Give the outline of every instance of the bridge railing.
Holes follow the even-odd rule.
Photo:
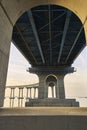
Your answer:
[[[36,84],[30,85],[16,86],[8,86],[6,87],[5,96],[4,103],[4,107],[25,107],[25,103],[28,99],[28,102],[30,98],[38,98],[38,83]]]

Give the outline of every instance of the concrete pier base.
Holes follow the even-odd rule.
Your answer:
[[[61,99],[53,98],[49,98],[47,99],[29,99],[29,102],[26,102],[25,106],[28,107],[36,107],[34,106],[39,107],[43,106],[42,107],[44,106],[47,107],[47,106],[54,107],[52,106],[57,107],[79,107],[79,102],[75,102],[77,101],[74,99]]]

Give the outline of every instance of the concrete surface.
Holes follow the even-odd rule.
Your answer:
[[[0,7],[0,106],[4,105],[3,104],[4,94],[5,90],[5,86],[7,74],[8,65],[9,55],[10,48],[11,38],[12,28],[11,24],[10,24],[8,19],[5,14],[1,6]]]
[[[78,102],[74,99],[64,99],[52,98],[48,98],[46,99],[29,99],[29,101],[25,103],[25,106],[28,107],[36,107],[34,106],[39,107],[43,106],[46,107],[79,107],[79,102]]]
[[[49,108],[50,107],[46,108],[44,107],[40,108],[36,107],[38,108],[19,108],[11,109],[7,108],[5,109],[1,108],[0,111],[0,130],[87,130],[87,108],[68,108],[70,107],[65,108],[61,107],[62,108],[57,108],[53,107]]]
[[[24,107],[26,108],[0,108],[0,117],[3,116],[10,116],[8,117],[13,116],[41,116],[41,115],[45,116],[50,115],[48,116],[53,116],[53,115],[55,116],[59,115],[64,116],[64,115],[69,116],[87,116],[87,107],[83,108],[85,107],[80,108],[82,107],[26,107],[28,108]]]

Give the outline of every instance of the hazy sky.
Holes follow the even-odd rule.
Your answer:
[[[77,97],[77,99],[81,101],[82,106],[87,106],[87,99],[85,98],[81,98],[83,97],[87,97],[87,47],[86,47],[75,61],[73,65],[71,66],[73,66],[78,70],[75,73],[66,75],[65,78],[65,87],[66,97]],[[29,63],[26,60],[16,48],[12,43],[11,45],[11,49],[10,54],[9,65],[7,79],[7,86],[9,85],[13,86],[11,85],[21,85],[36,83],[38,82],[38,78],[37,76],[26,71],[28,67],[30,67]]]
[[[10,55],[9,64],[8,70],[7,81],[7,85],[19,85],[28,84],[32,84],[33,82],[36,83],[38,82],[38,77],[36,75],[32,74],[30,74],[30,73],[26,71],[30,66],[30,65],[26,59],[24,57],[19,51],[12,43],[11,45]]]

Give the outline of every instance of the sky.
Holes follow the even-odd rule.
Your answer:
[[[17,85],[22,85],[36,83],[38,82],[38,77],[34,74],[29,74],[31,73],[27,72],[27,69],[31,66],[27,60],[25,58],[13,44],[14,43],[11,43],[10,56],[9,61],[8,72],[7,77],[7,81],[6,85],[8,86]]]
[[[64,81],[65,85],[65,93],[67,98],[75,98],[79,101],[80,101],[81,106],[87,106],[87,98],[86,100],[87,94],[87,47],[85,47],[85,48],[78,57],[75,61],[72,66],[76,68],[77,71],[71,74],[67,74],[65,77]],[[29,73],[28,71],[27,73],[27,69],[31,66],[28,62],[15,46],[11,43],[11,48],[10,53],[9,64],[7,77],[7,81],[6,85],[8,86],[19,85],[24,85],[36,83],[38,82],[38,78],[37,75]]]

